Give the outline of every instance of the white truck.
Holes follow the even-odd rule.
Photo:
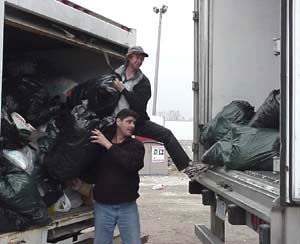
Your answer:
[[[20,56],[30,55],[47,61],[53,69],[53,67],[61,72],[64,77],[80,82],[111,71],[107,62],[107,56],[112,67],[116,67],[122,63],[128,47],[136,43],[136,34],[134,30],[78,6],[69,1],[43,0],[0,0],[0,87],[2,87],[2,78],[4,55],[9,56],[16,53]],[[65,213],[56,213],[51,215],[52,222],[48,226],[33,228],[23,232],[4,233],[0,235],[0,244],[8,244],[27,243],[31,244],[52,243],[81,243],[93,236],[93,231],[82,231],[93,226],[93,207],[81,207]]]
[[[205,243],[223,243],[225,239],[225,228],[224,221],[228,220],[233,225],[247,225],[259,233],[259,243],[286,244],[300,243],[298,231],[300,227],[300,152],[299,148],[300,82],[300,43],[299,39],[300,27],[300,1],[294,0],[253,0],[249,1],[231,0],[224,1],[212,0],[195,0],[194,19],[195,39],[194,74],[193,88],[194,92],[194,140],[193,147],[195,164],[200,161],[203,151],[199,142],[200,131],[199,126],[204,125],[220,111],[222,107],[234,100],[246,100],[257,109],[272,90],[277,89],[281,90],[280,119],[280,171],[277,175],[272,172],[244,171],[227,170],[220,166],[209,170],[195,182],[190,184],[190,192],[202,194],[203,204],[211,206],[211,225],[210,229],[200,224],[195,224],[195,234]]]

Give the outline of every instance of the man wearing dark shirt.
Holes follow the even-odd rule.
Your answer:
[[[145,152],[144,145],[131,137],[135,128],[135,124],[137,115],[134,111],[127,109],[123,109],[117,114],[115,126],[112,132],[104,135],[100,131],[96,129],[92,131],[91,142],[99,145],[100,155],[97,163],[96,182],[94,189],[95,209],[95,224],[96,232],[94,244],[111,244],[113,240],[113,235],[116,224],[118,226],[123,244],[140,244],[140,228],[139,215],[136,200],[139,196],[138,192],[139,188],[139,176],[138,172],[144,165],[143,161]]]

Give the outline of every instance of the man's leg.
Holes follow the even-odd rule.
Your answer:
[[[112,244],[113,239],[113,235],[116,223],[115,215],[115,211],[111,205],[107,205],[95,203],[94,207],[95,211],[95,235],[94,244]]]
[[[155,123],[149,120],[148,120],[137,126],[135,131],[136,135],[138,135],[150,138],[158,141],[163,143],[165,147],[177,168],[180,171],[186,168],[191,160],[181,146],[178,141],[170,130]]]
[[[170,130],[155,123],[149,120],[137,125],[135,131],[136,135],[147,137],[158,141],[163,143],[165,147],[173,161],[179,171],[184,170],[183,172],[191,179],[194,180],[200,174],[208,169],[208,165],[201,163],[194,165],[192,164],[191,160],[181,146],[176,138]]]
[[[126,203],[120,204],[120,206],[119,215],[117,219],[117,223],[120,233],[122,241],[123,244],[141,244],[140,223],[138,210],[136,202],[132,202],[130,203]]]

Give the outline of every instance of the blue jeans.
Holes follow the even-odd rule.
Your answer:
[[[95,228],[96,230],[94,244],[112,244],[114,231],[116,224],[118,226],[123,244],[141,244],[140,227],[139,215],[137,205],[135,201],[133,202],[125,203],[113,205],[95,203],[94,207],[95,211]]]

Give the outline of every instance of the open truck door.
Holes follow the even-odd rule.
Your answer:
[[[283,58],[285,66],[283,67],[282,78],[282,86],[285,87],[285,99],[282,104],[282,120],[286,119],[286,124],[283,124],[282,137],[286,140],[283,145],[283,154],[281,171],[285,181],[282,181],[282,202],[293,205],[300,204],[300,126],[299,128],[300,120],[300,45],[299,41],[300,35],[300,1],[292,0],[290,1],[286,1],[286,3],[282,3],[287,12],[286,21],[286,28],[282,30],[287,34],[282,47],[282,48],[286,50],[285,56]]]
[[[300,2],[296,0],[291,0],[287,1],[281,0],[281,43],[280,47],[281,65],[281,80],[280,135],[281,139],[280,162],[280,200],[274,205],[272,213],[271,224],[270,243],[282,243],[286,244],[295,243],[299,243],[299,238],[297,232],[300,225],[300,162],[300,152],[299,148],[300,144],[300,130],[299,126],[300,120],[300,98],[299,94],[300,90],[300,47],[299,43],[300,29]]]
[[[1,1],[0,4],[0,101],[2,98],[2,80],[3,60],[3,44],[4,26],[4,1]],[[1,119],[0,121],[0,134],[1,132]],[[1,108],[1,102],[0,104],[0,110]]]
[[[271,171],[247,170],[229,170],[223,166],[213,167],[196,180],[190,187],[190,192],[194,194],[202,194],[202,204],[210,206],[211,220],[210,229],[203,225],[195,225],[195,234],[205,243],[223,243],[225,239],[225,220],[234,225],[247,225],[258,233],[260,244],[286,244],[299,243],[298,231],[300,224],[300,152],[299,148],[300,144],[300,109],[299,42],[300,4],[298,0],[256,1],[246,1],[230,0],[225,2],[213,0],[195,0],[194,20],[195,44],[194,61],[194,129],[193,160],[196,164],[200,160],[204,150],[199,141],[201,130],[224,106],[235,100],[246,100],[257,109],[261,105],[269,92],[275,89],[280,89],[281,98],[280,105],[280,173],[276,174]]]
[[[26,56],[38,61],[44,60],[48,71],[59,71],[59,77],[65,77],[80,84],[92,78],[111,72],[111,68],[107,61],[107,56],[112,67],[116,68],[124,62],[124,57],[129,46],[136,45],[136,33],[135,29],[128,28],[105,17],[90,11],[83,11],[74,7],[70,1],[40,0],[0,0],[0,97],[3,98],[2,81],[4,82],[5,72],[8,62],[7,58],[12,56],[21,57]],[[72,209],[68,212],[63,213],[59,212],[49,213],[52,221],[49,225],[40,227],[32,227],[23,231],[0,233],[0,243],[78,243],[92,238],[94,234],[94,221],[93,206],[87,205]],[[63,79],[58,79],[56,83],[52,81],[48,88],[55,92],[55,89],[65,90]]]

